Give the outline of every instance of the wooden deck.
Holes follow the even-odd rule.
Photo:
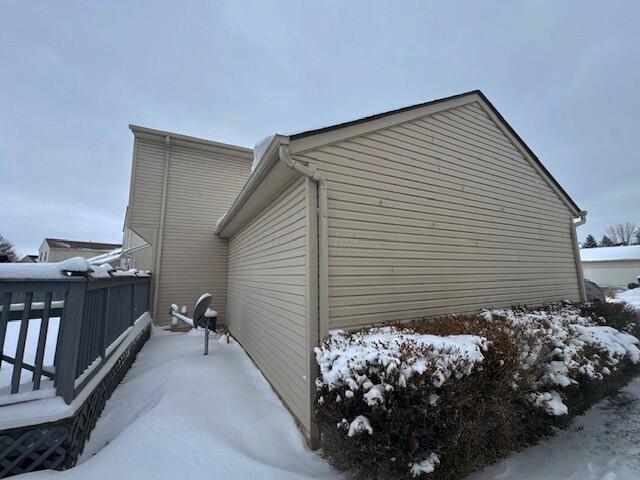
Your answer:
[[[52,279],[0,279],[0,410],[0,478],[43,468],[67,468],[74,465],[107,400],[126,372],[150,333],[151,321],[148,311],[150,286],[150,275],[102,275],[96,278],[87,273]]]

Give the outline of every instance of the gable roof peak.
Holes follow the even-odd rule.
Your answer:
[[[375,120],[392,115],[409,111],[458,99],[469,96],[476,95],[488,102],[485,95],[478,89],[457,94],[403,107],[398,108],[375,114],[369,115],[352,120],[335,124],[294,133],[288,135],[291,140],[302,138],[313,135],[347,127]]]
[[[288,135],[289,140],[293,141],[337,131],[351,127],[359,129],[361,133],[366,131],[365,124],[371,122],[372,131],[384,124],[385,120],[393,121],[385,117],[394,117],[396,119],[411,116],[412,111],[424,109],[426,116],[450,108],[446,105],[451,103],[451,107],[478,101],[487,113],[503,132],[539,172],[556,191],[576,216],[581,215],[581,210],[528,146],[481,90],[476,89],[470,91],[388,111],[324,127],[300,132]],[[420,113],[416,113],[417,118],[422,115]]]

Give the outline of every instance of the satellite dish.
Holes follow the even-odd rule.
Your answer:
[[[199,299],[196,304],[193,315],[193,323],[196,328],[201,327],[205,328],[205,323],[207,320],[205,317],[205,313],[212,301],[212,295],[208,293],[204,293]]]

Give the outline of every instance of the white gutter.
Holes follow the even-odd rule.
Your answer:
[[[319,337],[324,338],[329,333],[328,306],[328,211],[327,186],[325,178],[314,168],[312,168],[307,165],[296,161],[291,158],[288,144],[281,144],[279,147],[279,158],[286,166],[300,173],[318,184],[318,264],[319,290],[318,294],[319,320]]]
[[[587,211],[579,211],[579,217],[571,219],[571,235],[573,243],[574,258],[578,275],[580,295],[583,302],[587,302],[586,287],[585,289],[584,277],[580,253],[580,249],[577,236],[577,227],[586,224]]]
[[[222,148],[232,150],[245,155],[251,153],[253,149],[210,140],[172,132],[150,128],[132,124],[129,124],[129,128],[136,136],[149,137],[170,137],[173,145],[175,145],[182,142],[192,144],[198,144],[207,147]]]

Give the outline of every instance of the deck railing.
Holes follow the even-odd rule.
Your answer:
[[[0,390],[0,406],[53,395],[61,396],[67,404],[71,403],[99,371],[133,326],[135,320],[148,310],[150,285],[150,276],[117,276],[106,278],[94,278],[84,275],[48,280],[32,280],[28,279],[0,280],[0,346],[2,350],[0,358],[0,368],[5,361],[13,366],[10,384]],[[60,318],[55,348],[55,356],[52,367],[45,365],[45,353],[51,321],[55,318]],[[35,326],[33,319],[40,319],[33,363],[28,363],[25,358],[29,329]],[[9,324],[19,321],[17,340],[15,353],[3,351]],[[31,381],[24,382],[24,370],[31,374]]]

